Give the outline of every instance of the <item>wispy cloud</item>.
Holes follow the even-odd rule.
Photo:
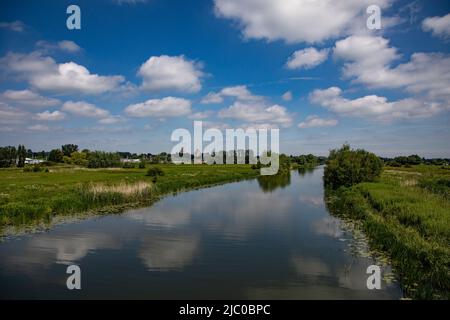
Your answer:
[[[334,119],[328,119],[320,118],[320,117],[316,115],[311,115],[313,116],[308,116],[305,120],[298,125],[298,127],[302,129],[311,128],[330,127],[335,126],[338,124],[338,120]]]
[[[24,23],[22,21],[16,20],[18,21],[8,22],[0,22],[0,28],[5,29],[7,29],[16,32],[24,32],[26,27]]]

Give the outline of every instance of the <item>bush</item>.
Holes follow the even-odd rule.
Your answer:
[[[39,166],[44,167],[49,167],[57,165],[57,163],[50,161],[43,161],[45,162],[41,162],[39,165]]]
[[[95,151],[89,153],[88,158],[87,166],[90,168],[101,168],[116,167],[120,167],[121,164],[119,155],[116,153],[111,153],[105,152]]]
[[[146,167],[144,160],[143,162],[142,160],[139,164],[139,169],[145,169]]]
[[[376,179],[380,177],[383,166],[383,161],[374,154],[361,149],[355,150],[351,150],[349,145],[344,145],[341,149],[331,150],[328,160],[327,159],[324,175],[324,182],[327,187],[334,189],[336,189],[342,186],[349,187],[357,183],[374,181]]]
[[[445,177],[435,178],[434,177],[424,178],[420,179],[418,185],[422,188],[426,189],[434,193],[440,194],[449,199],[450,199],[450,177],[447,177],[443,176]]]
[[[72,163],[78,165],[83,166],[87,166],[88,163],[87,158],[87,153],[83,152],[73,152],[70,157],[72,161]]]
[[[63,162],[67,164],[71,164],[73,163],[72,159],[68,156],[63,156]]]
[[[261,163],[259,162],[256,164],[252,164],[251,168],[254,170],[258,170],[261,169]]]
[[[48,157],[48,161],[60,163],[63,162],[63,157],[64,155],[62,151],[58,149],[55,149],[51,150]]]
[[[126,162],[124,164],[123,162],[122,168],[127,169],[131,169],[135,168],[135,164],[134,163]]]
[[[160,167],[152,166],[147,170],[147,174],[146,175],[151,177],[164,176],[164,172]]]
[[[35,166],[28,166],[23,169],[23,172],[43,172],[41,171],[49,172],[49,170],[47,169],[44,170],[41,166],[37,165],[33,165]]]

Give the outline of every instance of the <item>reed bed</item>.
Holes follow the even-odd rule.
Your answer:
[[[330,211],[339,215],[344,215],[362,222],[366,234],[370,240],[372,248],[383,251],[389,254],[394,268],[399,275],[401,283],[407,297],[419,299],[450,299],[450,202],[448,196],[450,186],[447,182],[449,177],[446,171],[438,169],[417,167],[416,170],[422,170],[423,175],[415,175],[421,178],[415,183],[411,183],[414,167],[404,172],[398,171],[394,174],[390,171],[384,173],[380,181],[368,183],[362,183],[349,188],[342,188],[334,192],[329,192],[327,199]]]

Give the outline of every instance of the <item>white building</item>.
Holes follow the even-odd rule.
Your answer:
[[[140,163],[141,160],[139,159],[126,159],[124,158],[120,160],[123,163]]]
[[[25,164],[39,164],[45,161],[43,160],[37,159],[25,158]]]

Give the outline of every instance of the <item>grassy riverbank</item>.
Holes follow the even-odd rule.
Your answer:
[[[89,169],[71,166],[64,166],[50,167],[48,172],[25,172],[21,169],[0,169],[0,234],[4,234],[5,230],[14,227],[24,227],[51,223],[54,218],[60,216],[86,213],[119,212],[129,207],[144,206],[150,204],[160,197],[166,194],[185,190],[256,177],[259,175],[259,170],[252,169],[250,165],[158,165],[164,172],[164,176],[158,176],[157,181],[153,183],[153,178],[146,175],[146,169]]]
[[[389,256],[408,297],[420,299],[450,299],[450,170],[436,166],[427,166],[423,165],[409,168],[394,168],[386,167],[379,181],[361,183],[348,188],[341,188],[336,191],[330,191],[328,195],[328,204],[331,212],[361,221],[364,230],[370,239],[373,248],[386,252]]]

